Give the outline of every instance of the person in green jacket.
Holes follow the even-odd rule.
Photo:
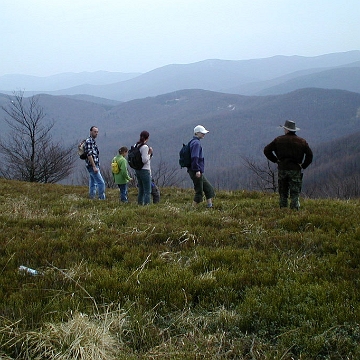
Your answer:
[[[117,184],[119,188],[120,192],[120,201],[124,203],[128,203],[128,185],[127,183],[132,180],[128,172],[127,165],[127,161],[126,157],[128,153],[128,148],[126,147],[122,147],[119,149],[119,153],[118,155],[114,157],[113,162],[115,161],[118,165],[119,169],[119,173],[113,173],[114,179],[115,184]]]

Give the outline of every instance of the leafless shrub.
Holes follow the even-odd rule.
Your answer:
[[[53,121],[47,121],[43,109],[39,104],[39,96],[33,96],[25,100],[23,96],[23,92],[17,92],[13,97],[9,97],[9,105],[1,107],[6,115],[4,119],[10,129],[9,136],[5,139],[1,139],[0,144],[0,152],[2,155],[2,166],[0,170],[0,175],[8,179],[13,179],[31,182],[54,183],[64,179],[70,175],[74,166],[74,145],[66,146],[60,142],[56,143],[52,141],[51,131],[54,125]]]
[[[259,162],[251,159],[247,157],[242,157],[243,162],[244,166],[252,172],[254,181],[253,186],[256,188],[253,190],[260,190],[265,191],[270,190],[275,193],[278,187],[277,182],[277,172],[275,167],[270,161],[264,162]]]

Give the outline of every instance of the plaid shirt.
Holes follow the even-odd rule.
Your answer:
[[[85,151],[87,155],[88,156],[92,156],[96,167],[98,167],[100,166],[99,157],[99,151],[97,145],[95,141],[96,140],[91,137],[90,137],[86,139],[85,146]],[[86,162],[88,166],[91,166],[91,164],[87,157],[86,159]]]

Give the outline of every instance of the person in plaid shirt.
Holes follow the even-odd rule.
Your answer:
[[[99,131],[95,125],[90,128],[90,136],[86,139],[85,146],[85,152],[87,156],[86,161],[86,167],[89,173],[89,198],[94,199],[96,195],[96,191],[98,191],[98,198],[104,201],[105,197],[105,182],[100,172],[99,151],[95,140],[97,136]]]

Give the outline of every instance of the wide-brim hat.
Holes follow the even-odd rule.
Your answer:
[[[294,121],[290,120],[286,120],[284,125],[281,125],[279,126],[289,131],[293,131],[294,132],[300,130],[300,128],[296,127],[296,125]]]

